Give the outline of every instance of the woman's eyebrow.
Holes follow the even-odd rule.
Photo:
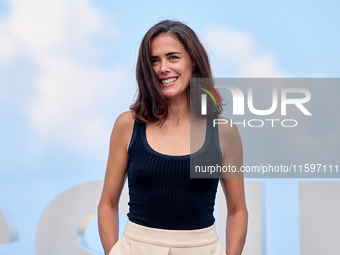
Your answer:
[[[179,52],[170,52],[166,54],[166,56],[176,54],[182,54]]]
[[[170,52],[165,55],[167,56],[177,54],[182,54],[179,52]],[[151,56],[151,59],[158,58],[160,57],[158,56]]]

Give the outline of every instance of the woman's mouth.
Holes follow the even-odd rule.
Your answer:
[[[177,82],[178,77],[173,77],[175,78],[164,79],[160,80],[161,84],[164,85],[169,85],[175,82],[176,80]]]

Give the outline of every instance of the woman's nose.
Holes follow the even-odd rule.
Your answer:
[[[170,72],[170,67],[168,61],[163,61],[165,60],[161,61],[161,65],[160,69],[161,73],[165,73]]]

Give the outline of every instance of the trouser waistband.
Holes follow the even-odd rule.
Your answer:
[[[215,223],[211,226],[206,228],[194,230],[172,230],[153,228],[143,226],[132,222],[128,218],[127,224],[124,231],[124,235],[128,238],[137,241],[156,245],[174,247],[188,247],[208,245],[217,242],[218,238],[217,231],[216,233]]]

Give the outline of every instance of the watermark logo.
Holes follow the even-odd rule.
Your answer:
[[[207,115],[207,99],[207,94],[209,95],[211,97],[215,104],[216,107],[217,105],[217,103],[215,98],[216,97],[219,101],[221,106],[222,105],[222,101],[219,95],[215,89],[211,86],[207,84],[201,82],[197,82],[200,84],[206,87],[207,88],[202,88],[200,87],[198,88],[205,92],[208,93],[206,94],[201,94],[201,115]],[[214,93],[215,97],[213,96],[213,94],[208,90],[210,90]]]
[[[338,116],[340,102],[337,98],[340,91],[340,78],[224,78],[206,79],[192,78],[190,82],[190,107],[192,116],[190,128],[190,147],[191,151],[190,164],[190,178],[239,178],[243,176],[247,178],[339,178],[340,174],[339,163],[338,142],[336,138],[339,134],[337,127],[340,122]],[[235,158],[235,161],[227,161],[223,159],[225,155]],[[214,87],[222,101],[221,105],[216,94],[210,87]],[[228,150],[232,151],[234,155],[222,153]],[[201,115],[201,109],[206,109],[206,115]],[[207,138],[214,143],[205,143]],[[218,150],[218,144],[222,149],[221,154]]]
[[[197,81],[198,84],[203,86],[198,88],[206,93],[201,94],[201,115],[207,115],[207,109],[208,105],[207,100],[207,95],[209,95],[217,107],[217,98],[222,106],[222,101],[219,95],[215,89],[219,89],[220,92],[229,92],[232,97],[232,106],[227,105],[232,108],[232,115],[235,117],[242,116],[247,117],[252,114],[258,118],[244,119],[240,122],[238,117],[236,122],[218,119],[214,120],[214,125],[230,123],[230,125],[237,124],[250,127],[262,127],[267,123],[273,127],[280,121],[282,127],[294,127],[298,125],[298,121],[294,119],[269,118],[270,115],[275,114],[278,116],[296,116],[299,112],[306,116],[311,116],[312,114],[307,108],[306,104],[311,100],[311,92],[306,88],[290,86],[280,86],[276,87],[270,86],[266,86],[266,96],[262,95],[258,98],[254,95],[254,90],[256,90],[259,85],[258,83],[248,83],[246,89],[244,85],[242,90],[239,86],[223,83],[223,79],[222,82],[214,82],[215,88],[207,84],[207,83],[212,84],[214,83]],[[263,100],[270,102],[270,105],[265,107],[265,109],[260,109],[254,106],[254,101],[260,101]],[[294,112],[294,114],[287,114],[287,108],[290,113]],[[268,118],[263,118],[264,115]]]

